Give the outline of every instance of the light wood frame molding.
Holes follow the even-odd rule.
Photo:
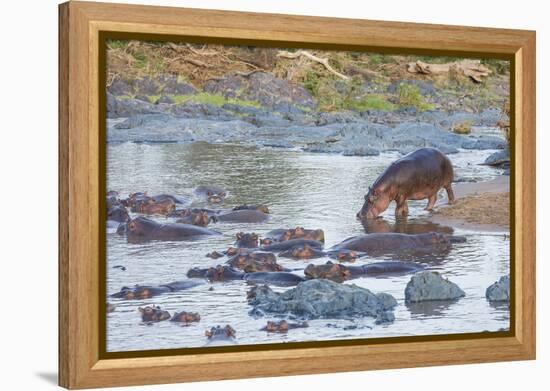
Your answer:
[[[59,6],[59,360],[59,384],[70,389],[270,376],[274,376],[531,359],[535,358],[535,65],[535,32],[531,31],[282,15],[70,1]],[[511,307],[514,328],[508,336],[467,339],[442,339],[355,345],[210,353],[170,356],[101,359],[99,349],[99,327],[100,223],[99,217],[100,171],[100,118],[98,74],[99,36],[102,31],[156,34],[273,42],[351,46],[375,51],[396,50],[431,53],[435,50],[458,55],[500,56],[512,60],[513,109],[511,113],[513,173],[511,187],[515,201],[512,207],[513,244],[511,254],[515,276],[511,284],[514,300]]]

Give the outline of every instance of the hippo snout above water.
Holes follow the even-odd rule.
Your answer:
[[[454,178],[453,166],[450,160],[440,150],[433,148],[421,148],[392,163],[374,182],[365,196],[365,200],[362,208],[357,214],[357,218],[375,218],[387,209],[391,202],[395,201],[397,205],[395,211],[396,217],[408,216],[408,209],[407,200],[417,200],[428,199],[426,210],[432,210],[437,199],[437,193],[441,188],[445,188],[450,203],[454,202],[454,195],[451,184]]]
[[[201,185],[194,189],[195,194],[201,197],[206,198],[207,201],[211,203],[220,203],[224,201],[227,195],[227,191],[220,186],[214,185]]]

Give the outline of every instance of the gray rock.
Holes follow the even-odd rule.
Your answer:
[[[378,314],[375,321],[375,324],[382,324],[391,323],[395,320],[395,316],[393,312],[391,311],[383,311]]]
[[[108,93],[107,100],[107,117],[112,118],[128,117],[139,114],[150,114],[159,113],[159,109],[154,105],[147,101],[143,101],[135,99],[118,98]]]
[[[497,137],[493,136],[481,136],[483,137],[476,138],[470,137],[465,140],[462,144],[462,148],[467,149],[479,150],[492,149],[506,149],[507,147],[506,141],[502,138]]]
[[[510,280],[509,275],[500,277],[499,281],[494,283],[486,289],[486,297],[488,301],[495,302],[509,302],[510,298]]]
[[[116,79],[108,88],[108,92],[114,95],[131,95],[133,94],[133,90],[131,86],[126,82],[124,80]]]
[[[295,109],[299,106],[311,109],[315,107],[315,101],[308,91],[303,87],[275,77],[269,73],[261,72],[256,72],[247,77],[238,75],[230,75],[218,80],[211,80],[204,86],[204,91],[209,93],[220,94],[227,98],[231,98],[258,102],[263,106],[274,108],[278,111],[282,112]]]
[[[174,102],[172,98],[166,95],[162,95],[159,99],[156,100],[155,104],[173,104]]]
[[[344,150],[343,155],[346,156],[378,156],[380,153],[380,151],[376,149],[363,146],[360,146],[360,147],[349,149]]]
[[[503,151],[498,151],[492,154],[484,161],[483,165],[495,166],[499,166],[510,162],[510,158],[509,151],[507,150],[501,150]]]
[[[254,287],[249,295],[249,304],[254,307],[250,314],[262,315],[267,314],[290,314],[297,317],[306,319],[329,318],[338,318],[354,316],[367,316],[379,318],[381,322],[390,321],[391,315],[387,314],[397,305],[395,298],[388,294],[375,294],[368,290],[355,285],[339,284],[329,280],[321,279],[315,279],[299,283],[296,287],[281,293],[274,292],[267,285]]]
[[[386,91],[394,95],[396,93],[400,84],[414,85],[418,87],[421,95],[434,95],[436,91],[434,85],[433,87],[433,82],[413,79],[404,79],[393,82],[389,85]]]
[[[132,83],[133,89],[136,95],[154,95],[158,94],[158,93],[161,88],[161,84],[156,80],[152,79],[149,77],[142,77],[144,78],[135,79]]]
[[[454,283],[442,277],[438,272],[429,271],[425,271],[415,274],[410,280],[405,289],[405,301],[409,303],[427,301],[452,300],[465,296],[465,292]]]
[[[134,99],[139,100],[141,101],[150,103],[151,102],[148,95],[139,94],[135,96]]]

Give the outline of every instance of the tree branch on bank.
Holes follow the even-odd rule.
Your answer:
[[[276,56],[289,59],[295,59],[300,57],[304,57],[310,60],[321,64],[331,73],[340,78],[345,80],[349,80],[349,77],[335,70],[329,63],[328,58],[321,58],[314,55],[306,51],[302,50],[298,50],[297,52],[279,51]]]

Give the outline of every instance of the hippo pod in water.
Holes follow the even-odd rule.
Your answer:
[[[259,223],[269,221],[270,215],[260,211],[256,210],[242,209],[244,210],[233,210],[210,216],[213,222],[238,223]]]
[[[205,278],[212,282],[219,281],[244,280],[251,283],[258,283],[271,284],[281,286],[289,286],[296,285],[304,280],[304,278],[289,272],[253,272],[249,273],[240,271],[228,266],[219,265],[215,267],[200,269],[202,268],[193,268],[188,271],[187,276],[189,278]]]
[[[194,193],[198,196],[204,198],[211,203],[220,203],[224,201],[227,195],[226,190],[219,186],[215,185],[201,185],[194,189]]]
[[[396,254],[408,253],[415,254],[426,254],[446,252],[451,249],[451,242],[447,235],[433,232],[429,233],[412,235],[396,233],[381,233],[365,234],[349,238],[331,248],[330,251],[341,250],[350,250],[363,252],[369,255]]]
[[[110,295],[110,297],[130,300],[141,299],[147,299],[161,294],[186,290],[201,285],[201,282],[190,280],[184,280],[182,281],[177,281],[166,284],[154,286],[152,285],[136,285],[133,287],[122,287],[120,291]]]
[[[396,202],[395,216],[400,217],[408,215],[408,209],[407,200],[417,200],[428,199],[426,210],[432,210],[436,202],[438,192],[441,188],[445,188],[450,203],[454,202],[454,195],[451,184],[454,178],[452,162],[440,150],[433,148],[421,148],[392,163],[374,182],[365,196],[365,201],[361,209],[357,214],[357,218],[376,218],[380,213],[384,212],[392,201]]]
[[[257,272],[273,272],[288,271],[276,262],[276,257],[273,253],[263,252],[250,252],[252,253],[240,254],[235,255],[226,262],[227,265],[244,271],[248,273]]]
[[[131,220],[117,230],[119,234],[126,233],[129,242],[136,242],[150,240],[183,240],[195,237],[215,235],[221,235],[221,233],[202,227],[188,224],[176,223],[166,223],[162,224],[145,217],[138,217]]]
[[[290,323],[285,320],[282,320],[278,322],[268,321],[266,326],[260,329],[260,331],[266,331],[269,333],[287,333],[291,329],[302,328],[306,328],[310,325],[306,322],[294,323]]]
[[[381,262],[358,266],[347,266],[340,264],[335,264],[330,261],[323,265],[308,265],[304,271],[306,278],[311,279],[323,278],[338,282],[342,282],[349,279],[367,276],[378,276],[400,274],[413,273],[425,269],[425,266],[410,262],[391,261]]]
[[[295,239],[301,239],[318,241],[324,243],[325,239],[324,231],[321,229],[306,229],[302,227],[295,227],[297,228],[289,229],[291,228],[275,229],[270,231],[265,234],[261,244],[266,245],[271,244],[275,242],[280,242],[287,241]]]
[[[295,247],[302,246],[308,246],[312,249],[322,250],[323,246],[322,242],[314,240],[302,239],[291,239],[291,240],[269,244],[259,248],[263,251],[267,251],[280,252],[290,250]]]

